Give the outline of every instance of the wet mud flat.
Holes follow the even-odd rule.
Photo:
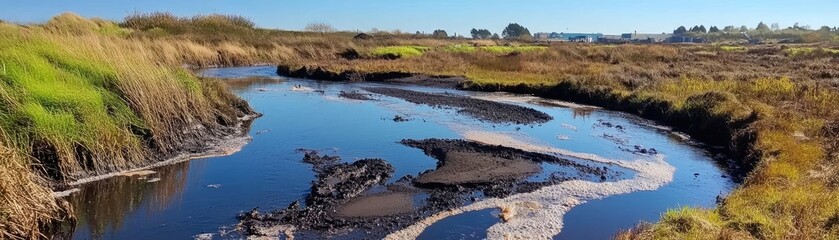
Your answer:
[[[369,87],[363,89],[368,92],[402,99],[411,103],[427,105],[434,107],[445,108],[454,108],[458,109],[458,113],[465,114],[487,122],[495,123],[518,124],[537,124],[546,123],[554,118],[548,114],[535,109],[506,103],[497,102],[469,97],[460,95],[445,93],[440,94],[436,93],[429,93],[402,89],[383,87]]]
[[[438,160],[437,167],[414,176],[410,175],[404,176],[391,183],[386,182],[393,177],[394,168],[387,161],[380,159],[363,159],[350,163],[340,163],[340,157],[324,155],[312,150],[303,150],[303,161],[312,165],[317,177],[303,203],[296,200],[283,209],[262,213],[257,209],[239,215],[238,229],[241,235],[275,237],[282,235],[304,238],[317,238],[378,239],[439,212],[463,206],[491,197],[500,198],[514,194],[530,192],[569,180],[608,181],[618,181],[629,175],[630,170],[606,164],[568,159],[545,154],[463,140],[439,139],[411,140],[406,139],[399,142],[405,146],[422,150],[425,154]],[[551,168],[545,168],[543,164],[550,164]],[[540,175],[548,177],[534,178]]]
[[[356,90],[352,90],[354,91],[340,91],[338,94],[339,97],[348,99],[357,100],[373,100],[369,94],[366,94]]]

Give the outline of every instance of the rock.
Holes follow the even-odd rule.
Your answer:
[[[395,115],[393,119],[394,122],[405,122],[411,120],[407,118],[399,115]]]

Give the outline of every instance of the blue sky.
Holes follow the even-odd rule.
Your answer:
[[[610,0],[588,1],[531,0],[527,1],[499,0],[385,0],[260,0],[256,1],[212,0],[62,0],[42,1],[34,0],[0,0],[0,19],[23,23],[42,22],[59,13],[71,11],[87,17],[100,17],[116,21],[133,12],[166,11],[185,16],[210,13],[222,13],[243,15],[250,18],[264,28],[301,29],[310,22],[326,22],[339,29],[367,31],[371,29],[431,32],[435,29],[445,29],[450,33],[467,34],[471,28],[486,28],[494,32],[500,32],[507,23],[516,22],[528,27],[532,32],[597,32],[612,34],[636,31],[650,33],[670,32],[680,25],[690,26],[702,24],[707,26],[746,25],[753,28],[761,21],[789,26],[797,22],[817,28],[823,25],[839,26],[839,0],[707,0],[703,1],[651,0]]]

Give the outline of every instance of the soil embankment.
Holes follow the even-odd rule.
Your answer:
[[[371,82],[378,82],[398,84],[407,84],[421,86],[448,88],[455,88],[469,81],[463,77],[449,76],[431,76],[427,75],[403,72],[370,72],[348,71],[338,72],[329,70],[319,67],[306,67],[294,68],[290,66],[278,66],[277,72],[280,76],[327,81]]]

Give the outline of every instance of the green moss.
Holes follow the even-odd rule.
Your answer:
[[[740,52],[748,50],[745,48],[747,47],[739,46],[720,46],[719,49],[723,51],[730,52]]]
[[[377,57],[398,56],[396,57],[404,58],[420,56],[426,51],[430,50],[430,47],[416,46],[390,46],[386,47],[380,47],[373,49],[370,53],[370,55]]]
[[[463,53],[471,53],[476,51],[477,47],[471,45],[461,44],[456,44],[454,45],[449,45],[443,48],[443,50],[448,52]]]

